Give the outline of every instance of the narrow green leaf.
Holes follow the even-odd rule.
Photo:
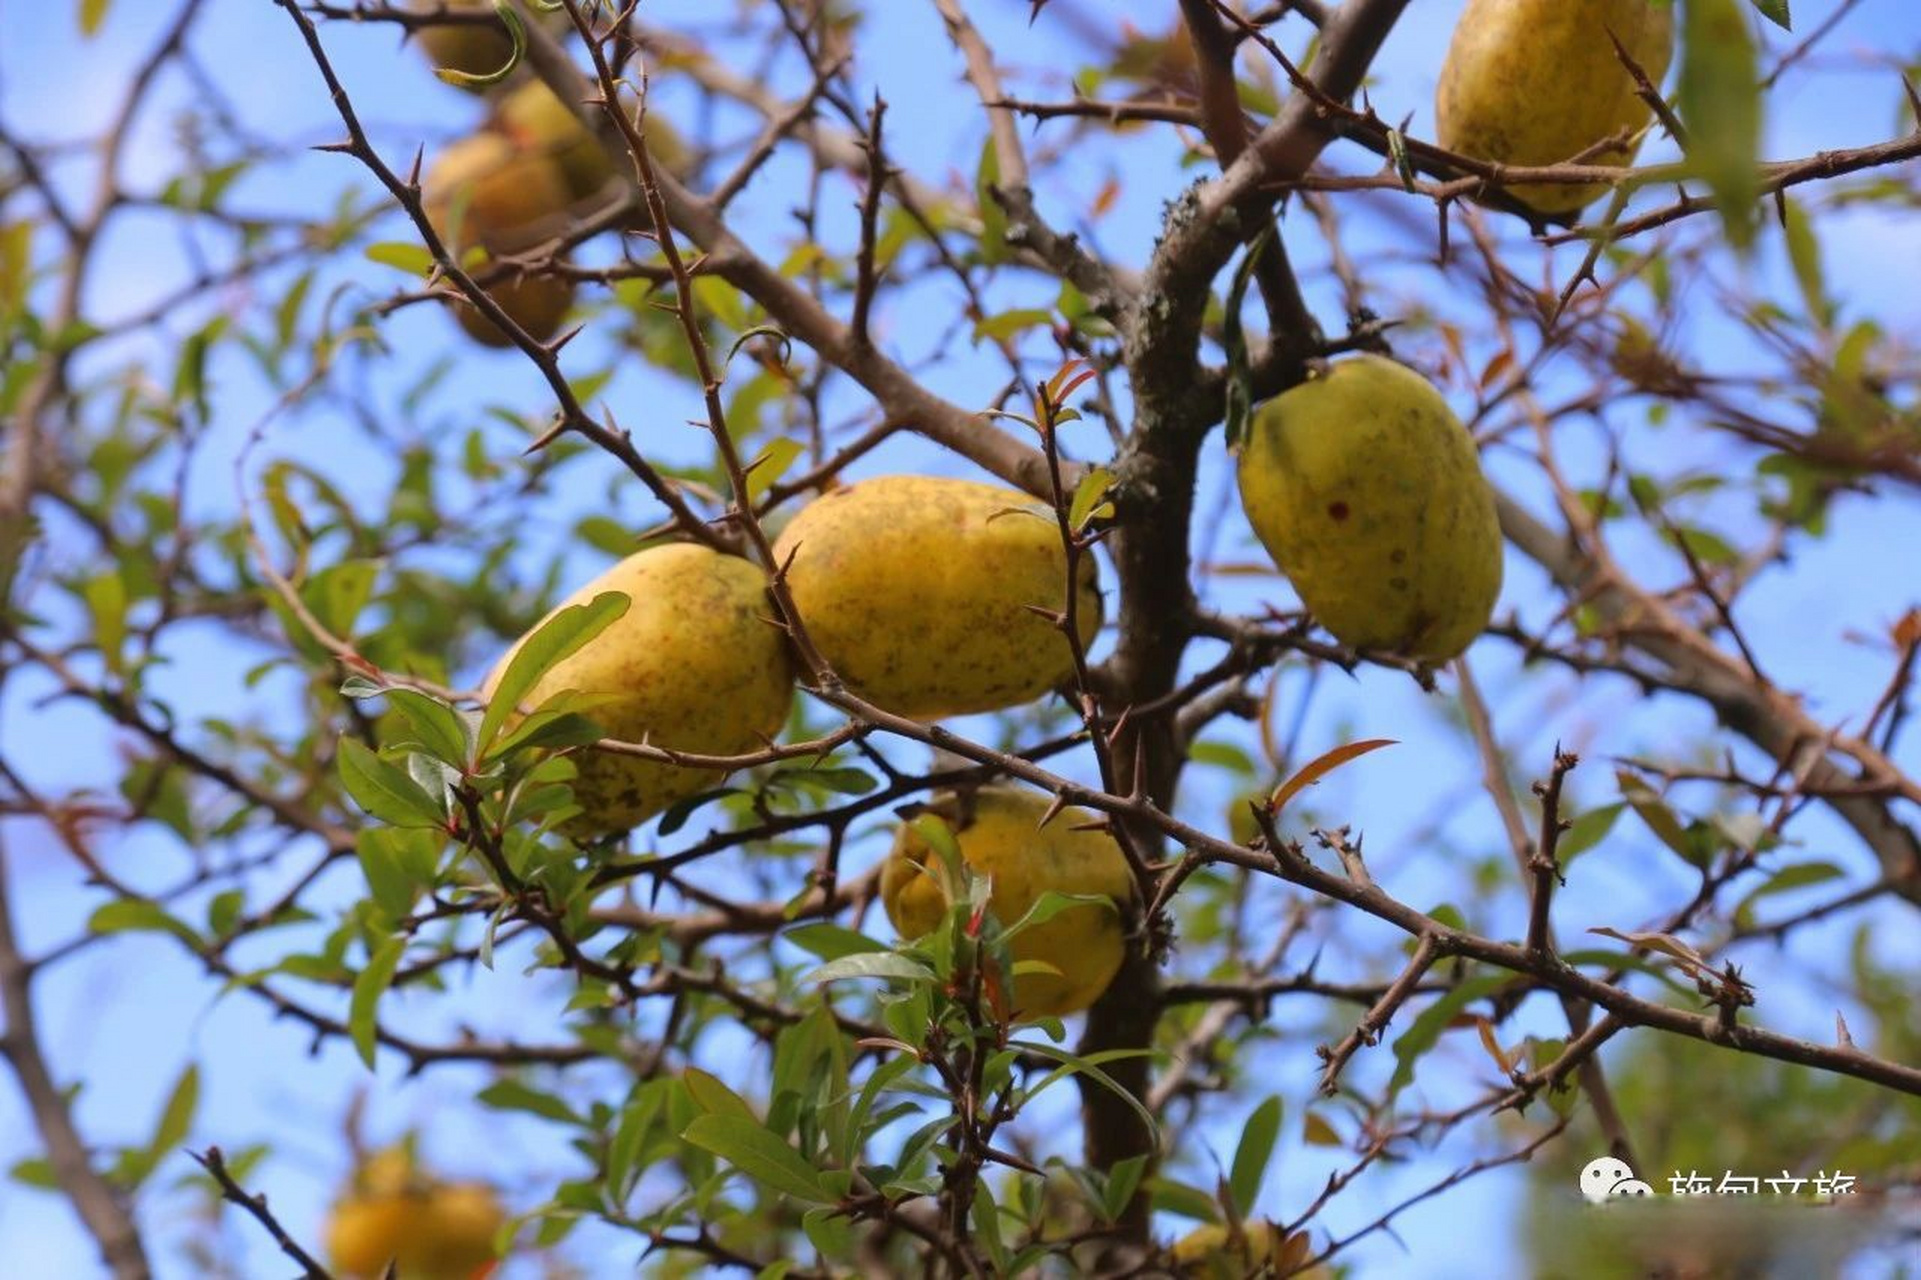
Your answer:
[[[377,1038],[377,1003],[389,988],[405,948],[405,938],[388,938],[377,947],[367,965],[355,979],[351,994],[348,1024],[350,1036],[360,1058],[369,1069],[373,1068]]]
[[[354,738],[343,736],[340,741],[338,769],[343,785],[358,805],[370,815],[399,827],[438,827],[444,823],[445,816],[439,805],[415,782],[406,770],[381,757]]]
[[[200,1080],[197,1064],[189,1064],[177,1081],[161,1111],[148,1151],[152,1163],[157,1164],[181,1145],[189,1134],[198,1105]]]
[[[1761,14],[1784,30],[1792,30],[1790,8],[1790,0],[1752,0],[1755,7]]]
[[[490,700],[477,735],[479,749],[484,759],[502,725],[534,686],[550,669],[562,662],[624,614],[630,606],[629,598],[621,592],[601,592],[588,604],[568,606],[558,610],[517,647]]]
[[[1691,168],[1711,189],[1730,245],[1743,252],[1752,244],[1758,221],[1757,199],[1760,191],[1758,156],[1762,127],[1762,99],[1757,48],[1741,0],[1686,0],[1683,30],[1683,56],[1678,85],[1679,114],[1688,131],[1688,157]]]
[[[817,1173],[799,1153],[758,1123],[742,1117],[707,1113],[691,1121],[683,1135],[686,1141],[717,1156],[762,1185],[789,1197],[813,1203],[832,1204],[837,1200],[822,1187]]]
[[[1244,1216],[1253,1211],[1278,1134],[1283,1114],[1282,1098],[1274,1094],[1259,1104],[1247,1120],[1233,1159],[1228,1184],[1236,1212]]]
[[[1392,1046],[1397,1065],[1388,1087],[1389,1097],[1393,1096],[1412,1082],[1417,1061],[1437,1044],[1441,1036],[1451,1025],[1456,1015],[1474,1001],[1492,994],[1514,981],[1511,975],[1493,972],[1466,979],[1424,1009]]]
[[[90,38],[98,32],[104,22],[109,6],[110,0],[80,0],[78,16],[79,29],[83,36]]]
[[[937,976],[926,966],[906,956],[889,951],[880,951],[846,955],[819,966],[803,978],[803,982],[822,984],[839,980],[870,978],[893,979],[926,982]]]
[[[1005,212],[995,192],[1000,180],[998,156],[992,136],[985,140],[977,170],[975,185],[976,201],[981,224],[980,251],[982,261],[990,265],[1000,262],[1008,256],[1006,241],[1007,220]]]
[[[830,961],[850,955],[887,951],[887,945],[865,935],[837,924],[823,921],[804,924],[789,929],[781,935],[785,940],[823,960]]]

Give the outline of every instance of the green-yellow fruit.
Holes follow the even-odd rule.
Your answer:
[[[1381,356],[1363,355],[1337,362],[1329,371],[1268,402],[1252,419],[1239,461],[1239,484],[1244,508],[1253,530],[1318,621],[1350,647],[1391,651],[1432,663],[1458,656],[1486,625],[1500,591],[1503,547],[1492,492],[1480,468],[1473,440],[1433,386],[1417,373]]]
[[[1672,55],[1673,6],[1653,0],[1470,0],[1457,25],[1440,77],[1436,103],[1438,139],[1442,146],[1472,157],[1514,165],[1537,166],[1564,162],[1620,132],[1637,135],[1634,142],[1585,159],[1585,163],[1626,167],[1652,114],[1608,38],[1610,30],[1657,87]],[[1596,184],[1536,184],[1509,189],[1512,195],[1544,215],[1569,214],[1585,206],[1605,189]]]
[[[497,252],[512,252],[546,240],[557,229],[572,200],[560,167],[546,154],[517,147],[510,139],[494,132],[480,132],[453,143],[437,157],[422,181],[423,203],[436,232],[463,247],[477,244]]]
[[[374,1155],[335,1204],[326,1227],[327,1248],[335,1271],[346,1280],[371,1280],[385,1276],[391,1262],[396,1280],[478,1280],[496,1267],[493,1239],[506,1217],[494,1191],[480,1183],[445,1183],[420,1173],[406,1153],[397,1148]]]
[[[491,75],[501,69],[512,54],[512,40],[497,18],[484,23],[436,24],[420,28],[416,37],[421,48],[437,68],[479,76]],[[491,12],[492,0],[446,0],[442,5],[434,0],[414,0],[412,10],[426,12],[442,7],[450,11]]]
[[[923,720],[1001,709],[1032,701],[1072,674],[1072,652],[1062,631],[1032,609],[1061,612],[1067,599],[1067,561],[1051,507],[1017,491],[969,481],[913,476],[869,479],[828,493],[804,508],[781,533],[774,548],[777,563],[793,558],[786,581],[810,639],[853,692],[889,711]],[[1075,629],[1085,645],[1098,633],[1102,608],[1094,559],[1090,555],[1079,562]]]
[[[560,169],[572,198],[581,199],[595,195],[613,175],[613,167],[604,148],[561,99],[542,81],[531,81],[512,92],[499,104],[497,127],[521,149],[549,156]]]
[[[1114,837],[1101,831],[1075,829],[1095,821],[1088,811],[1067,807],[1043,827],[1039,825],[1051,802],[1046,794],[1010,786],[989,786],[967,796],[949,795],[930,806],[954,831],[962,861],[975,873],[992,879],[990,910],[1005,927],[1019,921],[1046,891],[1099,895],[1124,904],[1134,892],[1132,873]],[[1013,979],[1012,1004],[1017,1017],[1062,1016],[1088,1008],[1106,989],[1121,965],[1126,944],[1119,910],[1091,903],[1076,905],[1016,935],[1009,946],[1014,961],[1041,961],[1059,971],[1023,973]],[[882,871],[881,894],[888,917],[901,937],[917,938],[937,928],[949,904],[931,861],[938,858],[911,825],[901,826]]]
[[[1230,1234],[1226,1225],[1214,1224],[1203,1225],[1176,1241],[1171,1250],[1172,1257],[1184,1273],[1205,1276],[1218,1265],[1223,1275],[1245,1276],[1257,1266],[1264,1266],[1274,1260],[1275,1233],[1270,1223],[1262,1219],[1243,1223],[1241,1247],[1230,1248]]]
[[[522,703],[531,707],[566,689],[604,698],[586,711],[609,737],[699,754],[736,756],[758,749],[783,726],[792,700],[793,676],[782,632],[767,620],[772,615],[764,572],[747,561],[695,545],[676,544],[651,547],[625,559],[572,595],[565,604],[584,604],[608,590],[627,594],[631,601],[625,614],[544,675]],[[622,832],[722,780],[719,772],[589,749],[576,755],[575,799],[583,811],[566,828],[581,837]],[[509,650],[482,687],[489,695],[515,652]]]
[[[545,341],[558,333],[572,306],[576,291],[572,281],[543,275],[526,275],[489,286],[486,292],[518,325],[537,341]],[[450,303],[460,328],[481,344],[496,348],[511,347],[512,341],[506,333],[465,298],[454,298]]]
[[[615,172],[605,147],[544,82],[532,81],[511,93],[498,106],[495,128],[522,149],[547,155],[557,163],[575,200],[596,196]],[[642,136],[657,167],[677,178],[686,178],[691,159],[687,146],[670,123],[658,113],[650,110],[642,119]],[[588,111],[597,117],[600,107],[589,105]]]

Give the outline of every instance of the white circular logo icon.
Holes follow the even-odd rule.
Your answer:
[[[1594,1159],[1584,1167],[1579,1177],[1579,1185],[1582,1195],[1590,1201],[1599,1203],[1613,1196],[1650,1196],[1655,1193],[1649,1184],[1636,1178],[1630,1166],[1620,1159],[1611,1156]]]

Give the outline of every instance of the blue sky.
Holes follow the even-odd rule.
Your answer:
[[[305,1056],[305,1036],[239,996],[216,1001],[199,968],[163,941],[130,936],[49,971],[39,989],[46,1039],[61,1074],[82,1081],[81,1125],[105,1141],[137,1141],[186,1062],[200,1062],[205,1102],[191,1142],[236,1148],[271,1138],[277,1151],[259,1174],[278,1212],[309,1239],[344,1165],[337,1124],[347,1098],[369,1080],[343,1045]],[[1492,818],[1446,721],[1447,702],[1421,696],[1389,672],[1363,672],[1355,681],[1326,677],[1303,730],[1310,752],[1382,730],[1404,745],[1347,769],[1312,796],[1316,813],[1362,815],[1381,879],[1418,906],[1460,891],[1447,849],[1487,846]],[[1835,633],[1876,628],[1917,602],[1912,578],[1861,572],[1885,548],[1921,545],[1921,517],[1912,504],[1841,504],[1829,539],[1796,547],[1795,564],[1756,588],[1744,612],[1777,675],[1829,714],[1864,705],[1883,673],[1876,662],[1835,662]],[[116,3],[96,40],[80,40],[71,3],[1,4],[0,112],[11,126],[40,139],[84,138],[98,127],[169,5]],[[1921,22],[1909,0],[1866,0],[1824,46],[1818,82],[1771,103],[1768,154],[1784,158],[1891,137],[1900,95],[1891,70],[1858,65],[1921,55]],[[890,102],[889,131],[924,178],[971,174],[983,129],[931,4],[878,4],[857,71]],[[479,1076],[452,1070],[410,1081],[383,1059],[371,1118],[377,1133],[419,1123],[439,1164],[500,1178],[521,1205],[569,1164],[548,1135],[466,1104]],[[339,129],[286,16],[265,0],[214,0],[196,45],[255,131],[301,144],[329,141]],[[1570,706],[1565,683],[1512,679],[1512,652],[1488,642],[1473,657],[1506,741],[1526,761],[1544,763],[1553,740],[1577,742],[1594,755],[1634,753],[1704,729],[1706,716],[1612,689]],[[390,160],[470,126],[476,112],[461,94],[437,84],[385,29],[327,29],[329,47]],[[1173,147],[1135,144],[1073,153],[1042,187],[1042,206],[1071,223],[1113,173],[1128,181],[1120,200],[1090,233],[1115,256],[1137,263],[1152,242],[1161,201],[1187,179]],[[1921,269],[1913,220],[1858,209],[1821,221],[1831,287],[1851,312],[1912,333],[1921,317]],[[398,356],[369,375],[375,397],[389,403],[426,362],[452,350],[464,363],[414,429],[474,421],[489,402],[538,408],[539,381],[513,357],[471,354],[441,317],[417,308],[389,328]],[[83,713],[37,706],[33,687],[16,680],[0,704],[0,742],[38,784],[60,788],[109,780],[113,736]],[[1439,55],[1459,4],[1421,0],[1386,46],[1370,90],[1376,107],[1426,133]],[[1624,826],[1563,918],[1563,930],[1635,918],[1682,887],[1649,842]],[[91,1275],[92,1250],[54,1199],[7,1186],[0,1193],[0,1254],[31,1278]],[[182,277],[183,247],[157,218],[134,218],[111,243],[88,302],[90,315],[125,314]],[[1468,1222],[1503,1249],[1517,1176],[1492,1175],[1438,1199],[1400,1221],[1422,1275],[1469,1275],[1434,1260]],[[98,899],[32,830],[8,829],[10,860],[34,906],[20,924],[31,949],[73,937]],[[222,369],[213,443],[197,464],[193,498],[208,510],[231,509],[233,455],[265,404],[263,389],[235,364]],[[197,714],[238,713],[275,694],[243,690],[230,677],[243,658],[205,634],[176,643],[166,691]],[[1030,30],[1025,2],[973,6],[1008,67],[1047,81],[1094,59],[1073,52],[1071,29],[1045,18]],[[242,180],[242,201],[261,208],[315,208],[364,178],[341,157],[308,153]],[[460,1016],[480,1028],[528,1027],[532,1009],[557,1007],[552,988],[503,972],[477,975],[457,999]],[[607,393],[610,403],[664,440],[700,407],[692,390],[649,369],[626,368]],[[1773,964],[1785,998],[1765,1010],[1771,1026],[1824,1039],[1832,1018],[1824,999],[1792,993],[1796,965],[1818,963],[1837,935],[1812,934]],[[352,468],[356,448],[343,424],[321,411],[297,416],[271,438],[269,450]],[[189,1275],[171,1242],[185,1229],[165,1185],[188,1170],[175,1158],[141,1201],[163,1275]],[[1385,1176],[1333,1216],[1351,1226],[1450,1167],[1451,1148]],[[179,157],[165,112],[154,112],[130,153],[129,180],[151,187],[171,173]],[[903,353],[927,348],[937,287],[880,314],[883,338]],[[1315,1191],[1328,1168],[1308,1152],[1270,1178],[1267,1210],[1284,1217]],[[984,361],[953,360],[931,376],[937,390],[966,405],[999,381]],[[861,473],[925,469],[964,475],[965,464],[906,442],[863,462]],[[529,565],[564,544],[578,509],[564,504],[535,513],[526,532]],[[165,883],[171,851],[161,839],[134,834],[112,855],[137,875]],[[0,1086],[0,1167],[29,1153],[17,1095]],[[784,204],[777,167],[743,214],[762,236],[778,236]],[[251,1227],[230,1220],[224,1236],[246,1259],[242,1274],[279,1274],[268,1245]],[[1260,1064],[1289,1084],[1291,1148],[1312,1055]],[[1339,317],[1309,235],[1290,230],[1322,314]],[[1508,603],[1541,616],[1540,581],[1511,556]],[[1699,453],[1664,458],[1665,465],[1715,465],[1723,454],[1635,427],[1636,439]],[[1216,451],[1202,481],[1203,508],[1229,502],[1230,478]],[[393,273],[363,261],[342,268],[369,292],[397,287]],[[995,290],[1004,305],[1048,305],[1053,292],[1028,282]],[[671,25],[711,7],[689,0],[646,5],[651,20]],[[598,502],[612,471],[582,463],[581,502]],[[425,1028],[447,1025],[445,1012],[421,1001],[396,1015]],[[1199,785],[1184,798],[1193,813],[1216,814],[1226,796]],[[1371,1268],[1397,1266],[1395,1245],[1377,1238],[1358,1258]],[[646,506],[623,492],[611,513],[643,524]],[[1388,1055],[1380,1049],[1355,1064],[1365,1079],[1378,1079]],[[1253,545],[1230,529],[1222,558],[1248,558]],[[1801,0],[1798,25],[1809,29],[1831,6]],[[1845,840],[1817,820],[1803,834],[1832,848]],[[592,1262],[608,1239],[583,1231],[580,1256]],[[1223,600],[1276,591],[1223,581]],[[339,899],[357,889],[350,870],[326,886]],[[600,557],[576,550],[569,560],[584,578]],[[830,235],[852,225],[850,188]],[[1728,325],[1727,366],[1746,358]],[[1405,354],[1431,361],[1417,334]],[[1379,222],[1358,233],[1381,249]],[[677,90],[664,81],[661,102],[671,112]],[[1158,16],[1172,4],[1126,8]]]

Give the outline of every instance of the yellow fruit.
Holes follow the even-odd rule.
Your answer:
[[[1222,1275],[1238,1278],[1246,1276],[1258,1266],[1265,1266],[1274,1262],[1275,1233],[1270,1223],[1262,1219],[1243,1222],[1241,1248],[1230,1248],[1228,1227],[1218,1224],[1204,1225],[1182,1237],[1172,1246],[1171,1255],[1183,1274],[1200,1276]]]
[[[438,68],[480,76],[489,75],[500,70],[512,54],[512,41],[504,26],[496,19],[484,23],[439,24],[419,28],[416,38],[431,62]],[[418,13],[442,8],[451,11],[491,12],[492,0],[415,0],[411,8]]]
[[[782,631],[767,620],[773,614],[764,573],[750,562],[689,543],[655,546],[628,557],[572,595],[565,604],[585,604],[602,592],[619,591],[631,598],[627,612],[543,676],[522,703],[531,707],[566,689],[605,698],[586,711],[609,737],[701,754],[728,755],[754,751],[781,729],[792,701],[793,677]],[[720,783],[720,772],[589,750],[576,755],[579,772],[572,789],[583,811],[567,825],[570,832],[584,836],[623,832],[681,800]],[[489,695],[514,654],[511,649],[489,676],[482,691]]]
[[[991,912],[1005,926],[1018,922],[1046,891],[1100,895],[1122,904],[1134,894],[1132,873],[1115,839],[1102,831],[1074,830],[1095,820],[1087,811],[1068,807],[1040,828],[1051,798],[1041,793],[1011,786],[989,786],[967,796],[947,795],[931,806],[954,830],[962,861],[978,875],[992,878]],[[1019,1017],[1062,1016],[1087,1008],[1103,993],[1121,965],[1125,946],[1121,913],[1101,904],[1077,904],[1013,937],[1010,948],[1014,961],[1042,961],[1059,973],[1029,972],[1013,979],[1012,1003]],[[881,895],[888,917],[901,937],[917,938],[936,929],[948,906],[937,869],[938,856],[910,825],[902,826],[882,870]]]
[[[1502,573],[1502,542],[1491,489],[1481,471],[1473,441],[1437,391],[1419,374],[1384,357],[1365,355],[1347,359],[1269,402],[1252,419],[1239,461],[1239,488],[1252,529],[1317,619],[1343,643],[1356,648],[1388,650],[1431,663],[1458,655],[1485,627],[1498,596]]]
[[[536,340],[545,341],[559,332],[573,304],[575,289],[572,281],[543,275],[525,275],[490,286],[486,292],[523,329]],[[506,332],[465,299],[456,298],[449,303],[462,330],[481,344],[497,348],[511,347],[512,343]]]
[[[1651,0],[1469,0],[1456,28],[1441,74],[1436,101],[1438,139],[1442,146],[1472,157],[1514,165],[1537,166],[1566,161],[1622,131],[1638,135],[1652,115],[1607,37],[1610,30],[1657,87],[1672,57],[1672,5]],[[1544,215],[1569,214],[1592,202],[1605,188],[1594,184],[1537,184],[1512,188],[1509,193]],[[1633,159],[1636,141],[1586,159],[1586,163],[1625,166]]]
[[[477,1280],[494,1269],[493,1239],[506,1217],[492,1189],[477,1183],[444,1183],[421,1174],[404,1148],[395,1147],[372,1156],[335,1205],[326,1227],[327,1248],[335,1271],[346,1280],[375,1280],[393,1263],[397,1280]]]
[[[1312,1252],[1306,1233],[1298,1233],[1284,1244],[1274,1226],[1264,1218],[1243,1222],[1241,1246],[1230,1248],[1230,1234],[1226,1225],[1203,1225],[1177,1241],[1170,1250],[1179,1275],[1220,1280],[1242,1280],[1249,1276],[1279,1276],[1287,1273],[1286,1268],[1299,1266]],[[1327,1280],[1330,1273],[1321,1265],[1291,1273],[1295,1280]]]
[[[532,81],[513,91],[499,103],[497,128],[523,150],[545,154],[559,167],[572,198],[579,199],[597,194],[614,173],[605,149],[560,98],[542,81]]]
[[[985,483],[917,476],[891,476],[864,481],[826,494],[799,512],[773,547],[778,563],[793,557],[787,583],[810,638],[850,690],[896,714],[926,720],[1011,707],[1035,699],[1072,674],[1072,653],[1062,632],[1028,606],[1060,612],[1067,597],[1066,558],[1050,507],[1024,494]],[[1102,617],[1095,561],[1088,555],[1079,563],[1076,628],[1084,644],[1093,641]]]
[[[552,236],[572,201],[559,166],[545,153],[521,149],[503,135],[484,131],[453,143],[437,157],[422,181],[423,203],[437,233],[461,247],[480,245],[497,252],[511,252],[528,247]]]

